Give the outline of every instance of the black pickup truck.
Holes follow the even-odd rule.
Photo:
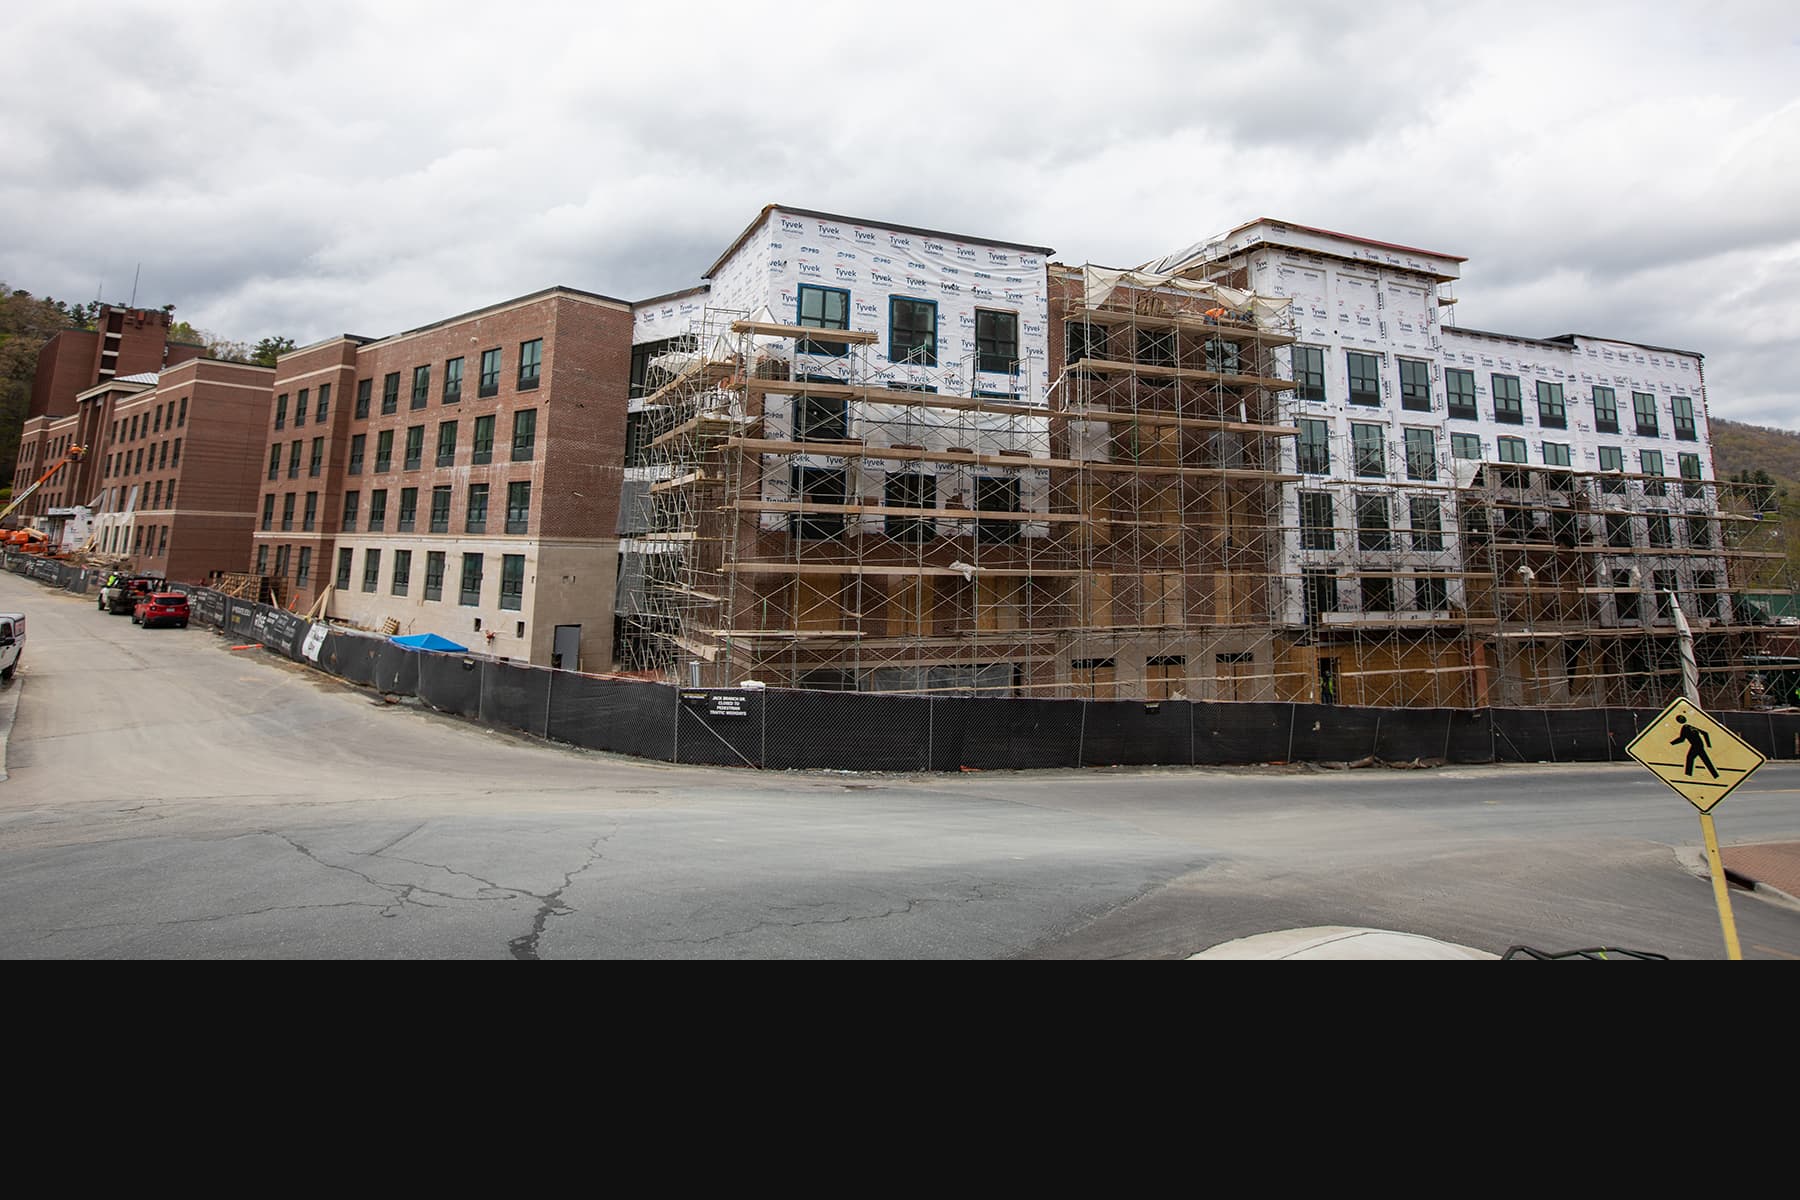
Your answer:
[[[166,580],[156,576],[119,573],[108,578],[99,595],[97,609],[116,615],[128,615],[133,613],[137,602],[151,594],[166,589]]]

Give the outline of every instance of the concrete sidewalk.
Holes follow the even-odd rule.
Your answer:
[[[1791,842],[1721,848],[1721,856],[1728,878],[1731,882],[1773,892],[1790,901],[1800,904],[1800,842]]]

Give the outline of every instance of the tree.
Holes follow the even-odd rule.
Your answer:
[[[295,349],[296,344],[294,339],[280,336],[264,336],[250,353],[249,361],[257,365],[272,367],[276,365],[276,360],[279,355]]]

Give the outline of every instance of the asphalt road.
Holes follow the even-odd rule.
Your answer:
[[[818,958],[1179,957],[1249,934],[1309,925],[1372,925],[1488,948],[1622,945],[1687,958],[1723,957],[1710,886],[1689,867],[1700,839],[1696,814],[1637,767],[1510,767],[1409,772],[1185,769],[891,777],[681,768],[555,747],[381,699],[199,629],[143,631],[84,600],[0,573],[0,607],[30,614],[30,642],[14,689],[19,705],[0,791],[0,954],[8,958]],[[1800,764],[1773,764],[1738,791],[1717,817],[1727,843],[1800,839]],[[1800,911],[1740,893],[1734,903],[1747,958],[1800,958]]]

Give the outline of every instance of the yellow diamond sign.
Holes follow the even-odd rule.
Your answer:
[[[1764,756],[1685,698],[1673,703],[1627,747],[1627,753],[1705,814],[1709,812],[1767,761]]]

